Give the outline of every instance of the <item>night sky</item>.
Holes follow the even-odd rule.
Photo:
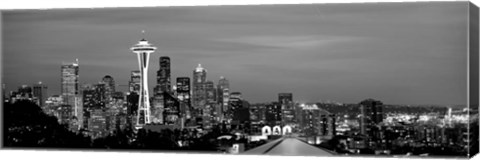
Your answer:
[[[347,103],[357,103],[367,98],[374,98],[389,104],[438,104],[445,105],[466,103],[467,73],[467,2],[448,2],[426,3],[413,3],[282,5],[214,6],[137,8],[97,9],[12,10],[2,12],[3,38],[2,78],[8,92],[23,84],[31,85],[40,81],[49,86],[49,95],[60,94],[60,67],[63,62],[72,62],[79,58],[81,84],[99,82],[104,75],[111,75],[119,85],[127,85],[131,70],[138,70],[137,56],[128,49],[144,37],[159,49],[151,55],[149,73],[149,90],[153,91],[160,56],[170,56],[173,84],[178,76],[192,77],[193,70],[200,62],[207,71],[207,79],[212,80],[217,84],[220,76],[225,76],[230,82],[231,91],[241,91],[244,98],[252,103],[275,101],[279,92],[291,92],[295,101],[310,102],[329,100]],[[120,87],[120,91],[126,91],[127,87]],[[142,38],[142,30],[147,31]]]

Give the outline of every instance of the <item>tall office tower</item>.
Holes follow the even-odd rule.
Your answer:
[[[163,94],[165,107],[164,108],[163,116],[164,118],[164,124],[168,125],[172,125],[179,124],[180,116],[180,104],[179,100],[171,95],[170,93],[164,92]]]
[[[361,114],[360,121],[360,128],[361,134],[368,136],[372,141],[377,141],[380,136],[379,134],[379,130],[376,126],[381,122],[383,121],[383,103],[380,101],[372,99],[367,99],[361,102],[360,103],[360,110]]]
[[[136,93],[138,92],[128,92],[126,97],[127,107],[126,115],[127,117],[127,125],[131,128],[136,122],[136,118],[135,118],[137,114],[138,109],[139,95]]]
[[[232,123],[235,119],[234,120],[236,112],[241,108],[242,108],[243,102],[242,102],[243,100],[241,92],[232,92],[229,99],[229,108],[227,116],[227,119],[231,121],[228,121]]]
[[[148,72],[149,58],[150,54],[154,52],[157,49],[146,40],[142,39],[135,45],[131,48],[132,51],[137,54],[138,58],[139,66],[141,74],[141,79],[139,97],[137,122],[136,127],[137,129],[142,128],[145,124],[149,124],[151,122],[150,119],[150,107],[148,87],[148,78],[147,76]]]
[[[227,121],[227,122],[231,120],[230,118],[229,120],[227,115],[230,109],[229,103],[230,99],[230,93],[229,88],[223,88],[222,90],[223,97],[222,101],[223,101],[222,107],[223,121]]]
[[[278,96],[279,102],[282,106],[282,124],[284,125],[288,125],[295,126],[296,123],[295,110],[294,106],[292,93],[279,93]]]
[[[151,108],[150,112],[151,118],[151,123],[156,124],[164,124],[164,114],[165,105],[164,100],[165,98],[163,93],[167,93],[165,92],[160,93],[157,93],[152,97],[150,101],[151,103]]]
[[[217,98],[216,95],[215,91],[216,91],[214,86],[214,82],[212,81],[209,81],[205,82],[205,88],[207,96],[206,99],[207,97],[207,103],[212,104],[216,103],[217,102],[216,99]]]
[[[177,77],[176,82],[176,91],[177,97],[180,102],[180,112],[185,121],[190,120],[191,116],[190,112],[191,108],[191,102],[190,89],[191,91],[190,84],[190,78],[188,77]]]
[[[301,108],[301,115],[299,120],[300,124],[299,131],[304,134],[303,135],[307,137],[312,136],[317,136],[321,130],[320,127],[321,121],[320,114],[321,116],[320,111],[317,105],[313,104],[314,105],[310,105],[302,104],[300,108]]]
[[[225,116],[225,112],[228,110],[229,96],[230,98],[229,89],[229,82],[225,77],[221,76],[217,86],[217,100],[221,105],[221,111],[223,115],[224,116]]]
[[[72,107],[74,107],[76,103],[75,101],[76,97],[79,93],[79,89],[78,85],[79,81],[79,66],[78,59],[76,59],[76,62],[72,63],[63,63],[61,67],[61,93],[63,97],[64,103],[64,104],[69,105]]]
[[[234,116],[236,111],[240,108],[242,108],[242,100],[243,100],[241,92],[233,92],[230,94],[229,103],[229,109],[228,113],[227,118],[228,119],[233,121]]]
[[[203,119],[203,127],[206,128],[210,128],[215,124],[216,116],[215,118],[216,104],[216,93],[215,95],[216,90],[215,90],[213,81],[207,81],[204,83],[206,95],[206,103],[202,110],[203,116],[202,121]]]
[[[136,70],[137,71],[131,71],[131,77],[129,83],[129,92],[134,92],[138,95],[140,92],[141,75],[140,71]]]
[[[229,89],[229,82],[225,77],[221,76],[217,86],[217,98],[218,102],[224,104],[223,101],[224,103],[224,98],[226,98],[223,93],[224,89]],[[228,103],[228,96],[227,98],[227,105]]]
[[[232,92],[230,97],[230,101],[229,103],[230,107],[229,116],[231,119],[230,123],[232,127],[232,128],[242,130],[246,132],[249,132],[250,126],[250,118],[249,103],[242,98],[242,94],[239,92]]]
[[[192,96],[193,100],[193,105],[192,103],[193,110],[191,111],[192,115],[197,123],[197,124],[201,123],[202,119],[202,111],[205,107],[207,99],[205,83],[206,82],[206,78],[207,70],[202,67],[200,63],[197,68],[193,71],[193,80],[192,84],[193,88]]]
[[[280,125],[281,123],[282,114],[282,110],[281,105],[277,102],[273,102],[271,103],[266,105],[266,112],[265,117],[267,125],[271,126]]]
[[[335,116],[335,115],[328,112],[322,109],[319,110],[323,110],[320,113],[320,136],[329,137],[326,139],[331,139],[332,137],[336,135]]]
[[[265,126],[265,115],[266,109],[265,104],[251,104],[249,108],[250,113],[251,129],[251,134],[260,134],[261,132],[261,128]]]
[[[170,58],[166,56],[162,56],[159,60],[159,64],[160,68],[157,72],[157,84],[154,88],[154,95],[151,102],[152,102],[151,115],[151,121],[156,124],[164,124],[165,120],[164,114],[165,108],[165,100],[164,93],[172,94],[171,85],[171,79],[170,62]]]
[[[95,102],[95,106],[99,108],[103,109],[105,108],[107,103],[106,94],[106,85],[102,83],[97,83],[99,84],[94,84],[94,87],[93,87],[95,91],[94,92]]]
[[[42,82],[37,83],[39,84],[34,84],[33,87],[33,96],[36,97],[37,97],[38,103],[36,103],[40,106],[42,106],[44,105],[47,98],[48,98],[47,91],[48,87],[46,85],[42,84]]]
[[[172,93],[171,92],[171,81],[170,58],[167,56],[161,56],[159,60],[159,64],[160,68],[157,72],[157,85],[154,90],[154,94],[161,94],[164,92]]]
[[[106,84],[105,85],[105,97],[107,101],[109,101],[113,98],[112,96],[115,91],[115,83],[114,78],[109,75],[107,75],[102,78],[102,83]]]
[[[95,89],[93,88],[94,87],[89,85],[84,87],[83,87],[82,91],[83,109],[83,118],[84,120],[82,126],[83,124],[83,128],[88,128],[88,119],[91,118],[91,112],[92,110],[97,108],[97,104],[95,94]]]

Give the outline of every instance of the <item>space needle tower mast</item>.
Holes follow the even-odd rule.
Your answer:
[[[149,59],[150,53],[153,53],[156,49],[156,47],[155,47],[146,40],[145,39],[141,39],[138,43],[131,47],[132,52],[136,53],[138,58],[140,73],[141,71],[141,77],[139,97],[137,117],[136,124],[135,128],[139,129],[144,127],[143,126],[150,123],[151,122],[150,117],[150,104],[149,100],[148,81],[148,76],[147,78],[148,71]],[[145,30],[141,32],[144,34]]]

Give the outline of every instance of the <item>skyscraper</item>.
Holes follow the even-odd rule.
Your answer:
[[[37,97],[38,103],[39,106],[43,106],[48,97],[47,92],[48,87],[46,85],[42,84],[42,82],[37,83],[39,84],[34,84],[33,87],[33,96],[36,97]]]
[[[170,125],[178,124],[180,116],[180,104],[177,98],[173,97],[170,93],[166,92],[164,92],[164,100],[165,108],[163,113],[164,121],[165,124]]]
[[[190,109],[191,111],[191,99],[190,90],[191,92],[190,83],[190,78],[188,77],[177,77],[176,82],[176,88],[177,98],[179,99],[180,103],[180,112],[183,116],[185,119],[186,120],[191,118]]]
[[[282,124],[286,125],[290,125],[294,126],[296,124],[295,115],[295,110],[294,106],[292,93],[279,93],[278,96],[279,102],[282,107]]]
[[[143,39],[131,48],[132,51],[137,54],[139,63],[139,66],[141,74],[141,79],[139,96],[138,111],[137,121],[136,128],[142,128],[145,124],[149,124],[151,122],[150,119],[150,107],[148,87],[148,79],[147,75],[148,71],[149,59],[150,53],[153,53],[156,49],[156,47],[152,46],[147,40]]]
[[[102,83],[106,84],[105,85],[105,96],[107,101],[110,101],[112,98],[113,93],[115,92],[115,83],[114,78],[109,75],[107,75],[102,78]]]
[[[379,133],[379,129],[377,127],[378,124],[383,121],[383,103],[380,101],[372,99],[367,99],[361,102],[360,103],[360,110],[361,114],[360,121],[360,131],[362,135],[368,136],[371,140],[376,141],[378,137],[380,137]]]
[[[155,95],[156,94],[160,94],[164,92],[172,93],[171,92],[171,77],[170,62],[170,58],[167,56],[161,56],[159,60],[159,64],[160,68],[157,72],[157,85],[154,90]]]
[[[217,102],[216,99],[217,99],[216,95],[215,91],[216,92],[215,88],[214,83],[213,81],[209,81],[205,82],[205,87],[207,99],[207,103],[212,104],[216,103]]]
[[[193,80],[192,84],[193,88],[193,96],[192,94],[193,100],[193,105],[192,103],[193,108],[192,113],[191,111],[193,118],[194,116],[197,123],[197,124],[202,121],[202,111],[205,107],[207,101],[206,84],[205,86],[207,70],[202,67],[200,63],[197,68],[193,71]]]
[[[129,92],[134,92],[138,95],[139,95],[140,89],[141,78],[141,74],[140,71],[136,70],[137,71],[131,71],[131,77],[129,83]]]
[[[78,59],[73,63],[63,63],[61,67],[61,93],[63,97],[64,103],[64,104],[69,105],[74,108],[75,104],[76,97],[79,93],[78,83],[79,81],[79,66]]]
[[[82,91],[83,109],[83,118],[84,120],[82,126],[83,124],[83,128],[88,128],[88,121],[90,117],[91,119],[91,111],[96,108],[97,104],[95,94],[95,90],[92,85],[87,85],[83,87]]]
[[[265,116],[266,122],[269,126],[280,125],[281,123],[282,114],[282,110],[281,105],[277,102],[272,102],[274,103],[267,104],[266,107],[266,112]]]
[[[229,82],[225,77],[221,76],[217,86],[217,99],[218,103],[220,103],[222,117],[225,117],[226,111],[230,108],[228,107],[230,94],[229,91]],[[223,118],[222,119],[223,121]]]

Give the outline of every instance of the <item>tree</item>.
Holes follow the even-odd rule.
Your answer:
[[[46,115],[39,106],[30,101],[18,101],[14,104],[4,103],[4,129],[5,133],[4,142],[6,147],[39,147],[72,148],[89,148],[91,142],[89,137],[86,137],[80,134],[69,131],[67,125],[59,124],[57,118],[52,116]]]

